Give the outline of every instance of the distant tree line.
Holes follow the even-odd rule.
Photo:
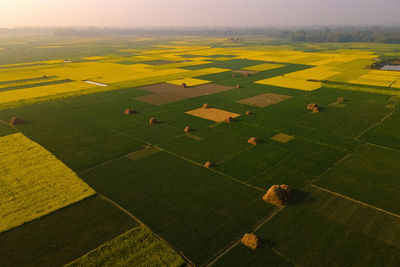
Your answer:
[[[148,35],[161,35],[159,36],[184,35],[212,36],[235,38],[242,39],[247,36],[262,36],[274,38],[287,39],[294,41],[315,42],[365,42],[388,43],[400,44],[400,27],[391,27],[309,27],[305,28],[285,27],[191,27],[159,27],[125,28],[99,27],[75,27],[53,28],[32,28],[27,27],[13,28],[0,28],[0,34],[48,33],[60,36],[102,36],[107,35],[124,36],[135,35],[139,36]]]
[[[297,30],[291,33],[291,40],[295,41],[318,42],[336,42],[340,43],[351,42],[366,42],[385,43],[400,44],[400,27],[345,27],[341,28],[305,29]]]

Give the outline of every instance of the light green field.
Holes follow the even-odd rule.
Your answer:
[[[78,259],[70,263],[65,265],[70,267],[77,266],[141,266],[174,266],[176,267],[183,266],[184,262],[182,258],[172,249],[161,240],[156,237],[152,232],[145,228],[141,227],[136,227],[106,243]]]

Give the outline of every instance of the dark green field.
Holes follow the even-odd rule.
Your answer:
[[[94,196],[44,217],[0,234],[0,261],[2,266],[59,266],[69,262],[133,227],[139,225],[128,216],[98,196]]]

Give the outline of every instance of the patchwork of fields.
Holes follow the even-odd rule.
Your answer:
[[[367,69],[379,55],[398,53],[383,45],[310,44],[292,43],[277,45],[272,42],[227,44],[223,39],[183,37],[179,40],[147,37],[124,40],[68,40],[62,45],[53,41],[34,41],[16,46],[0,39],[0,58],[6,63],[0,66],[0,219],[0,266],[60,266],[134,265],[139,266],[207,266],[396,266],[400,264],[400,201],[398,193],[400,186],[400,123],[399,108],[400,72]],[[288,184],[296,190],[288,205],[278,208],[261,199],[271,185]],[[253,251],[239,242],[244,233],[256,233],[263,246]],[[306,106],[316,102],[320,112],[312,113]],[[258,139],[257,145],[247,143],[252,136]],[[20,118],[19,123],[9,123],[12,117]]]

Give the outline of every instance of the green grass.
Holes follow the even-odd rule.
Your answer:
[[[400,176],[400,152],[390,150],[370,145],[365,145],[358,149],[343,161],[326,173],[315,182],[315,184],[322,187],[358,200],[389,211],[400,214],[400,197],[398,193],[400,189],[398,179]]]
[[[175,137],[183,134],[183,130],[172,127],[167,124],[160,122],[153,125],[145,125],[124,130],[123,129],[123,133],[132,136],[149,143],[153,144],[157,144],[163,141],[168,140]]]
[[[183,266],[184,262],[182,258],[171,248],[163,241],[159,239],[148,229],[143,227],[136,227],[106,243],[85,255],[66,265],[67,267],[78,266],[144,266],[174,266],[176,267]]]
[[[250,149],[244,151],[230,159],[218,165],[216,169],[232,176],[240,180],[246,181],[256,176],[261,172],[277,163],[285,157],[286,157],[291,153],[288,150],[269,144],[260,143],[255,146],[251,146]]]
[[[400,261],[400,248],[397,237],[400,233],[399,219],[370,208],[339,197],[329,193],[308,186],[296,193],[290,204],[254,233],[263,240],[267,246],[272,248],[300,266],[396,266]],[[242,255],[235,255],[238,260]]]
[[[109,163],[82,175],[83,179],[99,192],[110,198],[132,213],[196,264],[203,264],[209,260],[220,250],[249,230],[262,218],[274,209],[261,199],[264,193],[241,184],[201,166],[197,166],[188,162],[175,157],[165,152],[160,152],[148,157],[133,161],[125,158]]]
[[[192,133],[202,138],[201,140],[195,140],[185,135],[182,135],[168,141],[159,144],[160,147],[199,163],[203,165],[206,161],[210,161],[216,164],[222,162],[235,154],[251,147],[246,138],[211,128],[204,128]]]
[[[394,113],[380,124],[372,128],[361,136],[360,139],[376,144],[383,146],[389,147],[395,149],[400,150],[400,113],[397,107]]]
[[[137,226],[138,224],[122,212],[98,196],[94,196],[26,224],[3,233],[0,236],[0,266],[60,266],[69,262],[75,259],[133,227]]]
[[[9,125],[7,123],[3,122],[0,121],[0,137],[15,133],[17,132],[16,130]]]
[[[99,126],[92,123],[86,123],[47,133],[33,136],[32,139],[42,145],[65,163],[76,172],[80,172],[109,160],[119,157],[138,150],[144,147],[145,143],[127,136]]]
[[[272,184],[288,184],[295,188],[297,188],[320,174],[326,169],[334,164],[338,160],[345,155],[344,151],[327,146],[298,139],[295,139],[283,144],[270,140],[268,140],[276,146],[290,152],[287,156],[283,157],[278,161],[261,172],[246,181],[246,182],[256,186],[269,188]]]

